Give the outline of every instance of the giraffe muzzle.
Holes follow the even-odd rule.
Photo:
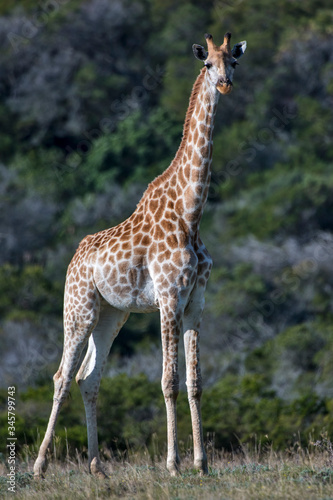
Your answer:
[[[220,78],[216,86],[217,90],[222,94],[228,94],[232,91],[232,87],[233,85],[230,79],[228,78]]]

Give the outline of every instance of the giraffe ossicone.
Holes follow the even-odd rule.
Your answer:
[[[83,348],[88,343],[86,354],[76,376],[84,402],[87,426],[89,470],[98,477],[105,477],[99,457],[97,432],[96,403],[102,373],[112,343],[131,312],[142,313],[160,310],[163,359],[162,386],[167,412],[167,467],[172,475],[178,472],[180,463],[177,444],[176,402],[179,390],[178,365],[178,343],[182,333],[184,337],[186,365],[186,380],[193,432],[194,465],[204,474],[208,471],[203,437],[200,406],[202,387],[199,354],[200,323],[204,306],[204,294],[212,265],[212,260],[199,235],[199,227],[210,184],[214,120],[219,94],[230,94],[235,66],[246,49],[246,41],[230,46],[230,33],[226,33],[222,45],[216,46],[211,35],[206,35],[207,49],[199,45],[193,45],[194,55],[205,63],[193,87],[185,120],[181,144],[169,167],[149,185],[133,214],[118,226],[88,236],[82,240],[68,268],[64,296],[64,346],[60,366],[54,377],[54,400],[48,426],[34,466],[35,477],[42,476],[47,469],[47,453],[50,448],[59,411],[67,395]]]

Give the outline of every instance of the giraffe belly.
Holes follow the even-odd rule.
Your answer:
[[[152,279],[148,276],[138,282],[134,285],[132,280],[128,279],[122,279],[121,282],[113,282],[103,279],[94,279],[99,292],[106,301],[115,308],[128,312],[140,312],[144,313],[158,311],[158,304]]]

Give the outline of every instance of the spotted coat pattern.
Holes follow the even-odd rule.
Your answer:
[[[168,448],[167,467],[173,475],[178,471],[179,458],[177,449],[176,402],[179,389],[178,370],[178,346],[180,335],[184,334],[186,361],[186,379],[193,429],[195,466],[204,473],[208,471],[203,441],[200,411],[201,383],[199,356],[199,331],[204,302],[204,293],[212,265],[212,260],[199,236],[199,225],[207,198],[211,174],[213,121],[221,88],[221,76],[218,83],[213,80],[205,66],[194,84],[185,121],[182,142],[173,161],[166,171],[150,184],[133,214],[118,226],[85,237],[81,242],[68,268],[64,296],[64,346],[62,359],[54,380],[55,389],[53,406],[48,426],[35,466],[35,474],[39,475],[46,471],[46,453],[50,445],[60,407],[67,395],[82,350],[88,341],[86,355],[76,376],[82,395],[86,412],[90,469],[97,475],[104,476],[99,460],[97,434],[96,401],[103,369],[112,343],[130,313],[160,311],[163,358],[162,388],[166,404],[168,427]],[[218,48],[207,35],[209,58],[215,60],[216,72],[225,74],[227,63],[231,60],[229,40],[225,38],[224,44]]]

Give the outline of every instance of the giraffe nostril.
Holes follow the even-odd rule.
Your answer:
[[[220,77],[218,81],[219,86],[220,85],[223,85],[232,86],[232,81],[228,78]]]

